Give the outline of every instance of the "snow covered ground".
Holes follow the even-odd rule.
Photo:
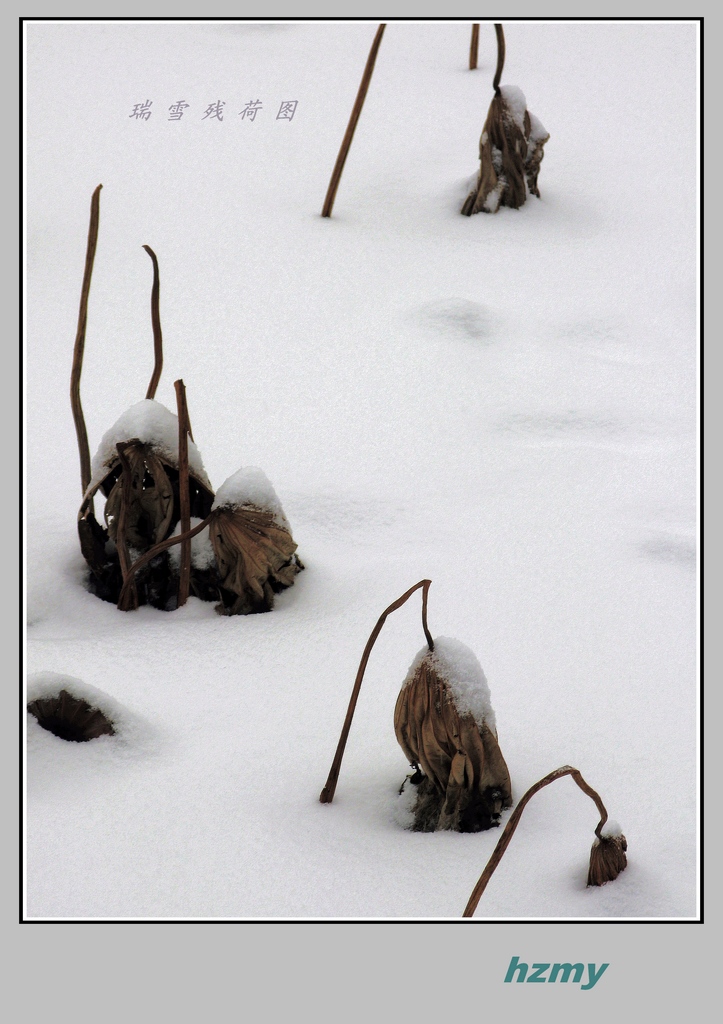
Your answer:
[[[26,878],[28,916],[35,918],[458,919],[500,832],[417,834],[403,829],[397,790],[409,770],[391,726],[396,695],[423,640],[417,594],[390,618],[372,652],[333,804],[319,804],[364,643],[383,609],[421,578],[430,577],[429,628],[471,646],[484,669],[516,798],[549,770],[571,763],[595,786],[628,838],[629,867],[613,884],[586,890],[587,861],[598,814],[569,778],[535,796],[477,910],[477,919],[691,918],[697,915],[696,430],[696,26],[684,23],[509,23],[504,83],[518,85],[550,134],[535,197],[520,210],[464,218],[458,212],[474,178],[496,55],[492,25],[482,25],[478,71],[467,71],[468,23],[389,23],[330,221],[318,215],[375,29],[375,24],[33,24],[27,27],[27,669],[70,675],[106,694],[128,729],[84,744],[64,743],[28,719]],[[306,568],[269,615],[223,618],[194,598],[182,610],[121,612],[87,593],[74,523],[82,493],[68,391],[91,192],[104,186],[81,391],[92,452],[123,411],[144,397],[152,367],[149,244],[159,256],[165,364],[157,399],[175,412],[174,379],[184,378],[194,436],[215,489],[242,466],[261,466],[279,495]],[[276,118],[284,101],[297,101],[293,120]],[[255,99],[262,103],[254,119],[239,113]],[[128,116],[151,99],[150,119]],[[184,101],[183,117],[169,121],[169,107]],[[221,100],[223,121],[203,113]]]

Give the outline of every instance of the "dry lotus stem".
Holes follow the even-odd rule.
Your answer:
[[[492,875],[503,856],[518,824],[524,808],[534,794],[559,778],[570,775],[582,791],[593,799],[602,818],[595,829],[596,838],[591,851],[587,885],[603,885],[615,879],[627,865],[627,842],[623,834],[603,836],[602,830],[608,818],[607,812],[598,793],[587,784],[578,769],[570,766],[563,766],[538,781],[523,795],[511,816],[492,854],[469,899],[462,916],[468,918],[473,916],[480,899]]]
[[[505,60],[506,52],[506,47],[503,26],[499,23],[495,23],[495,30],[497,42],[497,49],[498,51],[495,75],[493,81],[493,88],[496,94],[499,94],[500,88],[500,82]]]
[[[479,23],[473,23],[472,27],[470,44],[469,65],[469,69],[473,70],[477,68],[478,60]]]
[[[98,185],[92,196],[85,263],[71,375],[70,399],[78,443],[80,460],[82,493],[85,494],[91,479],[91,460],[87,432],[80,397],[80,381],[82,369],[87,318],[88,300],[98,235],[99,217],[99,196],[102,185]],[[91,501],[91,513],[93,509]]]
[[[188,450],[188,417],[184,382],[180,379],[174,382],[177,399],[178,420],[179,480],[180,530],[183,535],[190,530],[190,500]],[[190,588],[191,542],[187,538],[181,545],[181,552],[177,606],[181,607],[187,603]]]
[[[120,495],[119,513],[115,522],[116,527],[114,539],[119,558],[122,575],[124,581],[129,578],[130,560],[127,541],[127,537],[132,500],[132,493],[136,490],[137,482],[132,473],[130,463],[126,455],[124,443],[118,443],[116,447],[122,468],[122,473],[117,485]],[[138,598],[133,577],[131,577],[131,585],[125,595],[122,605],[119,600],[118,607],[123,610],[138,607]],[[130,442],[129,447],[134,443]]]
[[[327,781],[319,797],[320,803],[331,803],[334,795],[345,747],[364,674],[372,648],[389,614],[403,605],[414,592],[421,588],[423,589],[422,615],[422,623],[429,650],[434,651],[434,643],[427,626],[427,599],[431,580],[422,580],[411,588],[387,608],[380,617],[366,644],[358,670],[340,737]]]
[[[536,117],[527,110],[525,97],[519,89],[513,86],[499,87],[505,57],[505,43],[502,25],[496,24],[498,47],[498,57],[493,86],[495,92],[480,139],[479,148],[480,168],[475,186],[466,199],[461,211],[466,216],[481,212],[494,213],[502,206],[518,209],[525,203],[528,191],[536,196],[540,195],[537,183],[545,143],[549,140],[549,134]]]
[[[154,343],[154,368],[146,395],[146,399],[154,399],[161,374],[163,365],[163,351],[159,304],[160,287],[158,262],[156,255],[149,245],[142,246],[153,262],[153,279],[151,295],[151,315]]]
[[[382,23],[378,28],[371,47],[347,128],[340,148],[330,181],[324,203],[321,216],[325,218],[331,217],[334,202],[341,176],[372,76],[377,55],[386,24]]]

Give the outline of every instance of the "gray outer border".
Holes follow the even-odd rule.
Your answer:
[[[712,972],[712,958],[721,941],[718,871],[708,872],[703,923],[503,923],[487,925],[481,922],[409,923],[208,923],[190,928],[181,923],[42,923],[19,925],[17,914],[17,843],[4,853],[3,922],[5,960],[12,983],[10,1006],[24,999],[23,1019],[37,1022],[50,1015],[69,1013],[80,1021],[101,1015],[107,1020],[243,1020],[274,1022],[288,1016],[312,1014],[316,1021],[410,1018],[422,1022],[462,1015],[482,1020],[499,1009],[518,1021],[529,1013],[553,1014],[558,1022],[633,1020],[639,1013],[669,1021],[694,1008],[719,980]],[[38,0],[31,5],[12,4],[12,17],[3,14],[5,98],[17,96],[17,17],[103,17],[114,16],[270,18],[369,16],[369,7],[357,2],[341,7],[326,0],[251,4],[246,0],[217,0],[211,9],[185,0],[157,0],[150,9],[126,8],[123,12],[76,0],[61,12],[54,3]],[[720,16],[711,0],[690,5],[663,1],[611,2],[593,9],[568,0],[543,7],[528,0],[508,0],[503,10],[482,11],[474,3],[389,0],[377,7],[373,21],[397,17],[482,18],[616,17],[705,18],[705,50],[720,41]],[[578,984],[540,988],[503,984],[504,972],[513,954],[527,961],[579,961],[611,964],[595,989],[582,993]],[[14,436],[16,391],[11,373],[3,375],[5,438]],[[720,61],[707,61],[703,93],[710,99],[720,95]],[[6,594],[10,612],[1,618],[6,650],[13,651],[16,617],[12,592]],[[17,780],[17,733],[13,725],[2,752],[10,762],[4,778]],[[719,199],[711,187],[706,208],[709,246],[719,224]],[[6,310],[14,309],[15,252],[5,265]],[[4,161],[5,196],[16,195],[16,164]],[[719,814],[706,820],[706,847],[716,849]],[[706,777],[720,766],[720,751],[707,744]],[[710,131],[706,165],[714,165],[720,133]],[[720,695],[707,693],[708,719],[716,722]],[[706,350],[709,380],[721,365],[717,344],[714,357]],[[18,532],[6,509],[1,513],[10,537]],[[14,817],[18,790],[11,785],[8,814]],[[6,124],[12,121],[13,102],[8,103]],[[719,653],[709,645],[707,663]],[[710,409],[703,425],[709,433]]]

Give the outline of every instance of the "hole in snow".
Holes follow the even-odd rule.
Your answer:
[[[112,723],[100,709],[94,708],[84,699],[72,696],[67,690],[61,689],[57,695],[35,699],[27,704],[27,709],[36,719],[39,725],[63,740],[75,742],[86,742],[104,735],[113,735],[115,731]]]

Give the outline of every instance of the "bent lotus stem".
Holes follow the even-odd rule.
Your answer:
[[[158,261],[156,255],[149,245],[143,245],[144,250],[149,254],[153,264],[153,279],[151,295],[151,315],[154,343],[154,368],[146,395],[146,399],[154,399],[161,374],[163,365],[163,358],[162,335],[160,319],[159,300],[160,286]]]
[[[336,194],[344,166],[370,83],[377,55],[386,24],[382,23],[378,28],[370,50],[356,98],[331,177],[324,203],[321,216],[328,219],[331,215]]]
[[[213,510],[204,520],[186,533],[182,533],[176,536],[165,539],[151,548],[137,559],[130,567],[120,592],[118,606],[125,600],[130,587],[134,585],[134,581],[136,574],[160,553],[177,544],[189,541],[210,525],[214,518],[217,510]]]
[[[595,830],[595,835],[601,840],[601,831],[608,817],[605,807],[598,793],[586,782],[578,769],[567,765],[552,772],[534,784],[521,798],[506,825],[500,838],[469,899],[462,916],[468,918],[473,916],[482,895],[491,877],[503,856],[517,827],[523,811],[530,799],[540,790],[560,778],[570,775],[582,791],[593,799],[602,818]]]
[[[477,68],[478,62],[479,29],[480,27],[479,23],[473,23],[471,33],[469,61],[469,69],[473,70]]]
[[[427,598],[431,580],[422,580],[411,588],[393,603],[382,613],[367,642],[360,663],[351,696],[347,712],[334,758],[326,783],[319,797],[320,803],[332,803],[344,752],[364,674],[372,648],[389,614],[403,605],[416,590],[423,588],[422,623],[429,650],[434,651],[434,643],[427,626]]]
[[[178,420],[179,474],[180,534],[187,534],[190,529],[190,502],[188,448],[188,415],[186,401],[185,387],[182,378],[174,382],[177,400]],[[191,541],[187,538],[181,542],[180,573],[178,596],[178,607],[184,606],[188,599],[190,587]]]
[[[87,432],[80,397],[80,381],[82,369],[87,318],[88,300],[98,236],[99,218],[99,196],[103,184],[99,184],[92,194],[85,263],[71,373],[70,401],[77,437],[80,461],[82,491],[84,495],[90,483],[91,477],[91,460]],[[92,499],[89,507],[93,510]]]
[[[496,94],[500,95],[500,81],[505,61],[506,49],[503,27],[501,23],[495,23],[495,28],[498,52],[495,76],[493,82],[493,88]]]

